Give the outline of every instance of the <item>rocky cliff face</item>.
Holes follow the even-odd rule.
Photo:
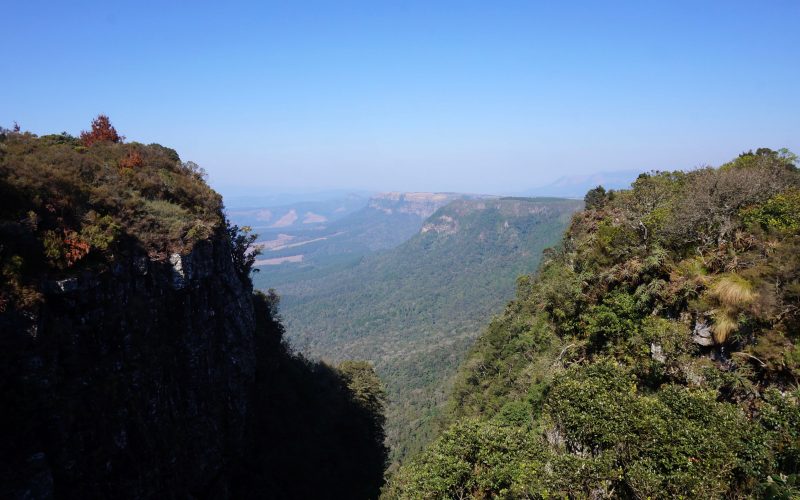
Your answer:
[[[182,163],[176,152],[163,146],[105,141],[88,144],[66,134],[42,137],[0,128],[0,498],[373,498],[382,486],[385,456],[381,386],[370,365],[355,363],[338,369],[295,356],[283,341],[276,296],[253,292],[249,276],[254,256],[247,251],[254,238],[225,221],[220,196],[209,188],[196,164]]]
[[[133,248],[107,270],[44,283],[42,305],[32,313],[0,316],[5,431],[10,431],[2,448],[10,453],[10,467],[3,470],[1,497],[38,498],[52,496],[106,497],[112,494],[133,497],[163,497],[179,492],[200,496],[226,496],[230,477],[245,449],[245,431],[255,373],[253,305],[249,289],[234,272],[229,241],[222,233],[196,245],[189,255],[174,254],[167,262],[151,260]]]
[[[388,192],[376,195],[369,200],[368,207],[388,214],[397,213],[411,214],[416,215],[424,219],[428,217],[438,209],[457,199],[467,199],[480,198],[476,195],[471,195],[454,193],[396,192]]]

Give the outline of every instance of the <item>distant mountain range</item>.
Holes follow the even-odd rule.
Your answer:
[[[253,186],[236,188],[220,189],[224,197],[225,206],[230,210],[237,210],[258,207],[276,207],[309,202],[327,202],[352,198],[360,198],[366,201],[375,192],[355,189],[345,189],[318,191],[289,191],[273,192],[267,191],[257,192]]]
[[[513,294],[517,276],[536,270],[543,249],[558,241],[573,213],[582,207],[582,201],[550,198],[537,199],[464,196],[414,193],[385,195],[372,200],[360,216],[381,217],[421,217],[435,205],[451,201],[418,224],[413,236],[398,247],[367,255],[348,267],[331,272],[311,272],[276,287],[282,298],[281,314],[286,321],[288,338],[305,354],[333,361],[356,358],[371,360],[387,385],[390,399],[387,430],[395,461],[421,448],[434,433],[433,421],[449,388],[450,379],[474,338]],[[263,267],[257,283],[271,287],[269,270]],[[392,206],[390,214],[379,209]],[[287,263],[286,268],[301,266]]]
[[[603,172],[580,175],[572,175],[564,176],[551,183],[538,187],[526,190],[522,194],[529,196],[551,196],[573,198],[578,198],[582,199],[589,190],[601,185],[607,189],[625,189],[629,188],[631,183],[637,178],[640,172],[631,170],[632,171],[619,171]]]
[[[357,194],[350,194],[342,197],[329,200],[315,201],[304,201],[278,205],[260,205],[256,204],[227,209],[228,216],[238,224],[251,226],[258,233],[263,235],[274,234],[282,231],[293,230],[307,231],[326,227],[329,223],[339,220],[361,209],[366,205],[368,198]]]

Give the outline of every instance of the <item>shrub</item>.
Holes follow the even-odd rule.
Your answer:
[[[790,233],[795,233],[800,231],[800,189],[790,189],[771,198],[761,205],[746,208],[739,213],[746,224],[758,224],[764,229]]]
[[[591,209],[602,208],[605,204],[607,200],[607,196],[605,188],[602,186],[597,186],[597,187],[588,191],[584,198],[585,206],[586,209]]]
[[[629,338],[637,333],[639,326],[639,321],[642,317],[640,305],[634,296],[622,291],[616,291],[605,297],[602,304],[591,307],[584,317],[587,335],[594,345],[599,348],[606,344]]]
[[[527,401],[510,401],[502,406],[495,417],[496,422],[502,425],[510,425],[520,427],[525,427],[530,423],[532,411],[531,406]]]
[[[91,122],[91,131],[82,131],[80,137],[82,144],[88,147],[99,142],[107,142],[118,143],[125,139],[117,133],[116,129],[112,125],[107,115],[100,114]]]
[[[706,248],[730,242],[734,233],[739,227],[738,219],[741,210],[754,205],[762,204],[772,197],[790,188],[800,186],[800,178],[795,168],[778,159],[770,157],[764,157],[749,168],[700,169],[690,173],[687,178],[685,187],[677,198],[670,223],[664,226],[665,238],[674,246],[699,245]]]
[[[795,394],[789,393],[784,394],[774,388],[766,390],[763,397],[763,402],[760,406],[759,422],[768,432],[771,446],[776,452],[776,459],[779,469],[785,473],[796,474],[800,473],[800,395],[796,389]]]
[[[598,360],[594,364],[570,370],[555,381],[547,401],[548,413],[564,438],[568,451],[591,457],[613,456],[622,471],[621,477],[609,476],[607,480],[620,482],[622,487],[630,489],[635,497],[661,496],[710,497],[720,496],[739,487],[739,481],[758,476],[768,467],[768,453],[761,434],[734,405],[716,402],[716,394],[711,391],[699,391],[673,385],[665,386],[653,396],[638,394],[630,372],[609,360]]]
[[[630,372],[610,359],[599,359],[594,364],[574,368],[556,378],[549,392],[544,408],[563,437],[568,451],[583,453],[596,453],[605,449],[609,449],[630,438],[629,434],[632,430],[628,416],[632,410],[632,397],[636,390],[635,379]]]
[[[386,496],[392,498],[486,498],[496,495],[507,498],[526,497],[540,497],[547,493],[547,481],[546,452],[539,439],[527,432],[496,424],[471,420],[464,420],[446,430],[427,452],[417,458],[399,472]]]
[[[647,357],[651,358],[651,346],[657,346],[664,358],[664,363],[668,368],[677,369],[685,356],[693,352],[694,348],[691,342],[689,328],[684,323],[659,317],[649,316],[642,323],[640,331],[644,349]]]
[[[258,235],[251,234],[252,230],[249,226],[240,227],[236,225],[231,225],[229,221],[226,221],[227,232],[232,243],[232,252],[234,268],[241,279],[252,286],[252,282],[250,276],[251,272],[257,272],[259,269],[253,269],[257,256],[261,254],[261,249],[253,246],[253,244],[256,240]]]
[[[124,169],[127,168],[136,168],[142,166],[143,162],[143,159],[139,151],[134,149],[135,150],[129,151],[126,157],[120,160],[119,167]]]

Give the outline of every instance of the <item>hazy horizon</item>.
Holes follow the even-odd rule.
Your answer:
[[[98,113],[105,113],[128,140],[163,143],[208,170],[210,184],[224,193],[309,192],[332,190],[395,191],[439,191],[515,194],[570,176],[601,172],[683,169],[727,161],[741,152],[760,147],[800,149],[800,96],[797,92],[800,3],[772,2],[754,7],[748,2],[674,2],[660,6],[626,2],[604,7],[576,4],[560,5],[410,2],[396,5],[354,2],[286,4],[251,2],[232,5],[141,3],[122,5],[93,2],[45,5],[27,1],[6,6],[3,26],[6,39],[20,48],[6,51],[0,107],[0,125],[18,124],[34,133],[81,132]]]
[[[224,196],[226,208],[236,208],[290,205],[299,202],[316,202],[339,199],[351,196],[367,198],[383,193],[400,192],[454,193],[496,196],[551,197],[582,198],[588,189],[598,185],[613,189],[624,189],[644,170],[626,170],[628,171],[596,172],[583,175],[563,176],[552,182],[522,189],[502,191],[417,190],[337,188],[338,189],[317,190],[299,187],[295,188],[284,188],[269,186],[258,188],[251,186],[214,186],[212,181],[212,186]]]

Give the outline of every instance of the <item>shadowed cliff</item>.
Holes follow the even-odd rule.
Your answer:
[[[79,140],[65,134],[43,137],[2,129],[0,133],[0,404],[2,411],[0,438],[0,495],[4,498],[221,498],[234,497],[309,498],[369,498],[378,495],[384,464],[381,386],[368,364],[347,363],[338,368],[310,363],[290,352],[284,345],[275,296],[253,295],[246,235],[225,223],[220,197],[205,184],[202,171],[191,163],[182,163],[174,151],[158,145],[124,144],[118,136],[98,134],[99,140]]]

